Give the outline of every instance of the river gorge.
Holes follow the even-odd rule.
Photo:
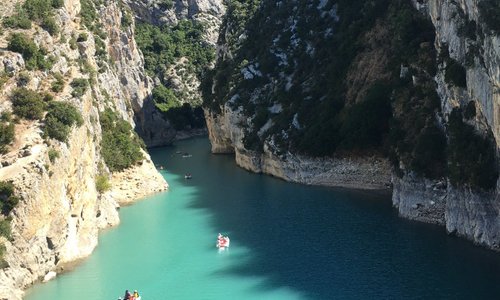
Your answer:
[[[212,155],[207,138],[198,138],[176,143],[173,147],[151,149],[150,153],[154,163],[166,167],[161,172],[170,184],[170,190],[145,199],[120,210],[121,226],[104,231],[93,254],[73,270],[45,284],[39,284],[27,291],[26,300],[57,299],[117,299],[127,289],[140,291],[143,299],[217,299],[221,298],[244,299],[415,299],[428,298],[451,299],[491,299],[500,292],[500,258],[497,254],[459,238],[447,235],[443,227],[402,219],[391,205],[391,198],[388,194],[299,185],[264,175],[250,173],[236,166],[232,155]],[[218,231],[231,237],[231,247],[220,254],[214,245]],[[183,178],[188,171],[194,176],[190,181]],[[193,156],[184,158],[176,152],[188,153]]]

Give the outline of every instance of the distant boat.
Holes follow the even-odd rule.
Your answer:
[[[222,236],[219,232],[218,236],[216,246],[219,250],[224,250],[229,247],[230,243],[230,240],[228,236]]]
[[[181,154],[183,152],[180,151],[176,151],[176,154]]]
[[[187,179],[192,179],[192,175],[189,173],[187,174],[185,174],[184,178]]]
[[[192,155],[188,153],[183,153],[182,156],[184,158],[192,157]]]

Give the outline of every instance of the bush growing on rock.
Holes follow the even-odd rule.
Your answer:
[[[45,103],[42,95],[34,91],[24,88],[18,88],[11,93],[11,98],[13,109],[13,111],[17,116],[31,120],[40,119],[43,117],[43,113],[46,107],[46,103]]]
[[[8,50],[20,53],[26,61],[36,57],[39,51],[38,47],[26,34],[20,33],[13,33],[10,37],[8,45]]]
[[[80,126],[84,123],[82,117],[80,113],[72,104],[64,102],[50,102],[48,110],[45,120],[45,124],[44,133],[48,137],[56,139],[62,142],[67,142],[68,137],[72,126],[75,125]]]
[[[59,73],[55,73],[54,76],[55,81],[52,82],[51,86],[51,90],[54,92],[61,92],[64,88],[64,77]]]
[[[25,86],[30,82],[31,78],[31,76],[26,72],[21,72],[19,75],[17,82],[18,86]]]
[[[106,109],[100,116],[101,127],[103,132],[101,152],[105,162],[111,171],[120,171],[138,162],[143,159],[141,148],[142,144],[139,137],[132,130],[132,128],[129,123],[119,117],[116,112],[114,112],[110,109]]]
[[[58,34],[59,32],[59,26],[56,22],[54,18],[51,16],[47,16],[43,18],[41,25],[41,27],[47,31],[50,35],[54,36]]]
[[[19,198],[14,194],[14,186],[12,182],[2,181],[0,181],[0,201],[2,214],[7,215],[11,212],[18,203],[19,202]]]
[[[111,171],[121,171],[137,163],[143,159],[141,148],[144,145],[142,141],[132,129],[131,125],[127,122],[119,117],[117,113],[108,108],[100,114],[100,120],[102,131],[101,154],[106,164]]]
[[[98,175],[95,181],[96,189],[98,193],[102,193],[110,189],[111,187],[111,185],[106,175]]]
[[[158,85],[160,86],[155,87],[152,92],[152,96],[156,107],[161,111],[166,113],[169,109],[180,106],[180,102],[179,101],[172,90],[162,85]]]
[[[26,34],[22,33],[13,33],[9,38],[8,46],[7,49],[11,51],[20,53],[23,57],[26,63],[26,67],[30,70],[37,69],[47,70],[51,68],[53,64],[53,61],[45,59],[44,55],[43,50],[39,49],[37,45]]]
[[[75,78],[70,84],[70,85],[73,89],[72,93],[71,93],[73,97],[80,97],[84,95],[88,87],[88,80],[84,78]]]
[[[454,60],[450,58],[447,63],[447,65],[445,71],[445,79],[446,83],[450,84],[454,84],[454,85],[459,87],[466,88],[466,70],[461,64]]]
[[[52,148],[50,148],[48,152],[48,156],[51,163],[54,163],[55,161],[59,156],[59,152],[56,150]]]
[[[3,258],[4,254],[6,250],[6,249],[5,245],[1,244],[0,247],[0,269],[2,269],[8,267],[9,265]],[[0,222],[2,222],[1,220]]]
[[[2,154],[6,153],[9,145],[14,141],[15,135],[15,127],[13,123],[14,122],[6,122],[2,120],[0,123],[0,154]]]
[[[32,25],[32,23],[27,14],[25,10],[19,8],[16,14],[13,15],[8,17],[4,18],[2,23],[5,27],[10,28],[31,29]]]
[[[449,117],[448,126],[449,131],[448,162],[448,173],[450,180],[453,185],[467,185],[475,189],[479,189],[490,190],[495,188],[498,177],[498,167],[494,143],[491,137],[485,137],[480,135],[475,131],[474,127],[463,122],[462,110],[458,109],[454,109]]]
[[[484,0],[478,3],[479,12],[482,19],[486,24],[488,28],[498,35],[500,32],[500,2],[496,0]]]

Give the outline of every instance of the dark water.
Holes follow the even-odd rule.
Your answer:
[[[390,196],[369,192],[360,192],[291,184],[268,176],[249,173],[236,166],[232,156],[210,155],[208,139],[195,139],[181,142],[174,147],[153,149],[151,154],[156,164],[167,166],[164,174],[171,186],[171,191],[122,210],[122,225],[103,234],[98,248],[91,258],[76,270],[60,277],[55,281],[33,288],[27,299],[87,299],[81,292],[106,281],[97,291],[95,299],[112,299],[125,286],[143,290],[143,300],[156,299],[319,299],[500,299],[500,255],[474,246],[468,242],[445,234],[444,228],[404,220],[398,217],[390,202]],[[225,253],[218,253],[214,246],[217,231],[231,236],[231,248]],[[120,248],[132,234],[147,239],[143,250],[140,246],[133,251]],[[140,269],[139,273],[131,272],[127,280],[115,278],[125,260]],[[176,151],[189,152],[193,157],[183,158]],[[186,171],[192,173],[193,180],[182,179]],[[138,222],[139,215],[145,221]]]

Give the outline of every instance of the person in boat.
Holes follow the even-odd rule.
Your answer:
[[[130,292],[128,291],[130,290],[127,290],[125,291],[124,300],[131,300],[131,296],[132,296]]]
[[[134,290],[133,296],[135,300],[140,300],[141,299],[137,290]]]

